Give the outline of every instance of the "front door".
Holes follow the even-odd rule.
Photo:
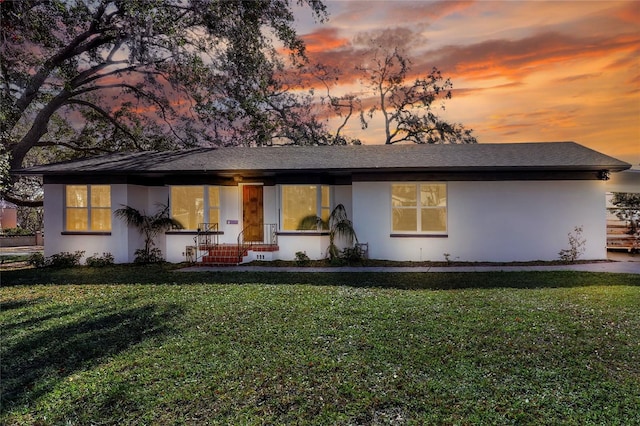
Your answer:
[[[249,242],[262,242],[264,238],[263,231],[263,225],[264,221],[263,216],[263,187],[260,185],[243,185],[243,208],[242,206],[243,214],[244,241]]]

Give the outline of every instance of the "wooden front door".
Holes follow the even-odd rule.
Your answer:
[[[263,187],[260,185],[244,185],[242,190],[243,194],[243,219],[244,241],[249,242],[261,242],[264,240],[263,229],[263,225],[264,221],[263,216]]]

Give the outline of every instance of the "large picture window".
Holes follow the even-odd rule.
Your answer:
[[[219,223],[220,217],[220,188],[215,186],[171,186],[171,217],[179,222],[185,230],[197,230],[200,223]]]
[[[317,231],[318,229],[311,218],[320,217],[326,224],[330,214],[330,190],[329,186],[319,185],[285,185],[281,187],[281,212],[282,218],[281,225],[281,229],[287,231],[313,230]]]
[[[67,185],[65,188],[65,231],[107,232],[111,230],[111,197],[109,185]]]
[[[392,232],[445,234],[447,230],[447,186],[443,183],[423,183],[417,184],[404,183],[400,184],[391,184]]]

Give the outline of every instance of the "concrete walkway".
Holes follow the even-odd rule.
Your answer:
[[[0,255],[8,256],[11,255],[23,255],[30,254],[38,252],[43,252],[43,246],[17,246],[13,247],[0,247]]]

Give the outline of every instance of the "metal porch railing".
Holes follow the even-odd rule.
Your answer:
[[[237,239],[239,254],[239,258],[241,259],[246,251],[257,245],[268,246],[277,246],[278,242],[277,237],[277,224],[263,224],[261,225],[251,225],[244,228],[239,234]],[[246,241],[246,236],[248,235],[252,236],[251,240]],[[257,238],[252,237],[257,235],[262,237]]]

